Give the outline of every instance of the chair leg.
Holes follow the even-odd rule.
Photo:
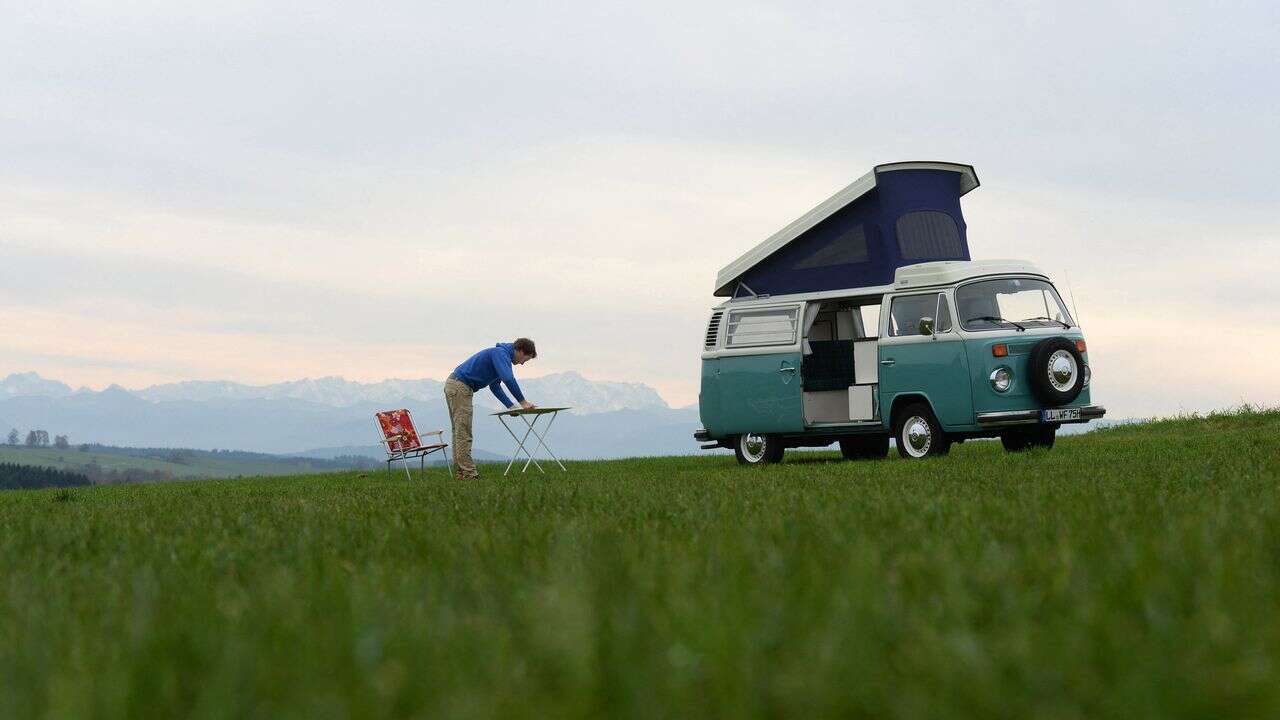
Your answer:
[[[411,476],[409,466],[406,459],[402,455],[401,459],[403,466],[405,470],[407,479],[411,481]]]

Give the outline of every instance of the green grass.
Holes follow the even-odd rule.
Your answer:
[[[210,478],[235,476],[295,474],[299,472],[299,464],[307,463],[305,459],[283,459],[273,462],[267,455],[250,459],[231,457],[222,458],[206,452],[174,451],[173,455],[181,457],[182,462],[175,462],[163,456],[152,457],[114,452],[81,451],[76,447],[61,449],[50,447],[0,446],[0,463],[41,466],[74,472],[97,472],[88,468],[94,463],[102,472],[136,470],[167,473],[175,478]]]
[[[376,472],[0,493],[0,717],[803,717],[1164,718],[1280,715],[1280,451],[1280,412],[1247,412],[1123,427],[1060,440],[1056,449],[1009,456],[995,443],[968,442],[940,461],[834,462],[830,455],[794,454],[781,466],[745,470],[723,456],[571,464],[569,474],[456,482],[437,469],[411,482]]]

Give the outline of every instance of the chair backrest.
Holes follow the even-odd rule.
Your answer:
[[[418,448],[421,444],[407,408],[380,412],[376,413],[376,417],[381,428],[389,451],[394,452]]]

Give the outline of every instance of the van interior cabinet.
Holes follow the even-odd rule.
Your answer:
[[[848,406],[847,410],[849,420],[853,422],[870,421],[875,419],[875,400],[874,385],[855,385],[848,388],[847,397]]]
[[[808,392],[804,392],[804,410],[806,423],[811,425],[816,424],[845,423],[849,422],[849,401],[848,388],[844,389]]]
[[[878,383],[878,338],[863,338],[856,341],[854,345],[854,383],[858,385],[873,385]]]

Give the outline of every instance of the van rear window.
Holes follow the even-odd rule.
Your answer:
[[[959,231],[955,221],[950,215],[937,211],[917,211],[905,214],[898,219],[896,226],[899,247],[902,258],[908,260],[951,259],[964,257],[964,250]]]
[[[727,338],[726,347],[740,347],[795,344],[796,340],[798,320],[798,307],[743,310],[730,312],[727,327]]]

